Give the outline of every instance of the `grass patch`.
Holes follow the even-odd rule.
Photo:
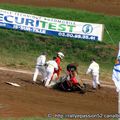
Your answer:
[[[101,71],[101,75],[109,74],[109,76],[111,75],[113,66],[114,66],[114,61],[117,55],[117,49],[116,51],[119,42],[120,26],[119,27],[120,21],[120,17],[110,16],[83,11],[78,10],[54,8],[45,8],[26,6],[22,6],[16,5],[16,7],[13,6],[15,5],[5,4],[0,4],[0,8],[3,9],[11,10],[19,12],[29,13],[30,14],[48,17],[61,19],[77,21],[83,22],[98,23],[104,24],[113,40],[112,42],[106,31],[105,32],[104,37],[102,42],[95,42],[65,38],[61,38],[50,36],[49,36],[27,32],[23,32],[15,30],[0,29],[0,65],[3,66],[13,67],[17,68],[28,69],[34,69],[36,59],[42,51],[46,51],[48,54],[47,59],[52,59],[53,55],[54,57],[58,51],[62,51],[65,55],[65,58],[62,65],[64,70],[66,65],[67,64],[71,62],[76,62],[79,64],[80,68],[80,72],[84,73],[86,70],[89,64],[89,60],[93,57],[97,60],[100,65]]]

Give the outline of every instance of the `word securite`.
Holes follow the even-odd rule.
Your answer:
[[[33,19],[20,17],[16,16],[8,15],[0,14],[0,22],[2,22],[12,24],[22,25],[26,26],[39,28],[41,29],[45,29],[57,31],[66,32],[73,32],[75,26],[74,25],[70,25],[57,23],[48,22],[39,20],[40,19]]]

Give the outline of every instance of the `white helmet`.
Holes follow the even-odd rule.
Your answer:
[[[57,54],[62,60],[64,56],[65,55],[61,52],[58,52]]]

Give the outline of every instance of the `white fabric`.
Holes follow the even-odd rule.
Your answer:
[[[40,55],[37,59],[37,64],[35,65],[44,65],[46,60],[46,56],[44,55]]]
[[[91,72],[93,76],[94,75],[98,75],[99,73],[99,67],[98,62],[97,64],[94,60],[90,65],[86,73],[87,74]]]
[[[96,88],[99,83],[100,85],[99,76],[99,64],[94,61],[93,61],[88,68],[87,72],[85,73],[87,74],[91,73],[92,75],[92,79],[93,81],[92,82],[93,88]]]
[[[100,86],[99,77],[99,73],[98,75],[94,75],[92,76],[93,78],[92,77],[93,81],[92,82],[93,88],[96,88],[99,83]]]
[[[112,80],[113,80],[116,87],[116,91],[119,92],[120,92],[120,72],[118,72],[113,69]],[[119,66],[120,66],[120,65],[119,64]]]
[[[112,79],[114,82],[116,87],[116,91],[119,92],[120,92],[120,62],[119,57],[120,59],[120,51],[119,49],[117,59],[117,63],[115,65],[113,69]]]
[[[119,49],[117,59],[120,59],[120,47]]]
[[[34,71],[33,81],[36,82],[37,81],[37,77],[39,74],[39,72],[42,77],[41,79],[44,80],[46,75],[45,66],[44,65],[46,61],[46,55],[41,55],[37,58],[35,72]]]
[[[35,69],[34,76],[33,77],[33,81],[36,82],[37,80],[37,76],[40,74],[42,78],[41,79],[42,82],[45,78],[46,74],[45,66],[37,66]]]
[[[54,69],[58,70],[58,66],[56,62],[53,60],[51,60],[46,63],[48,65],[46,69],[46,74],[45,81],[45,85],[46,87],[49,86],[50,81],[54,71]]]

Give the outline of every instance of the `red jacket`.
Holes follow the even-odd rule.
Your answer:
[[[57,56],[56,60],[55,60],[58,65],[58,70],[55,70],[54,73],[56,73],[59,79],[60,73],[60,72],[62,69],[60,65],[61,61],[62,60],[58,57]]]
[[[59,70],[63,69],[60,67],[61,59],[58,57],[57,56],[56,60],[55,60],[58,65],[58,70]]]

